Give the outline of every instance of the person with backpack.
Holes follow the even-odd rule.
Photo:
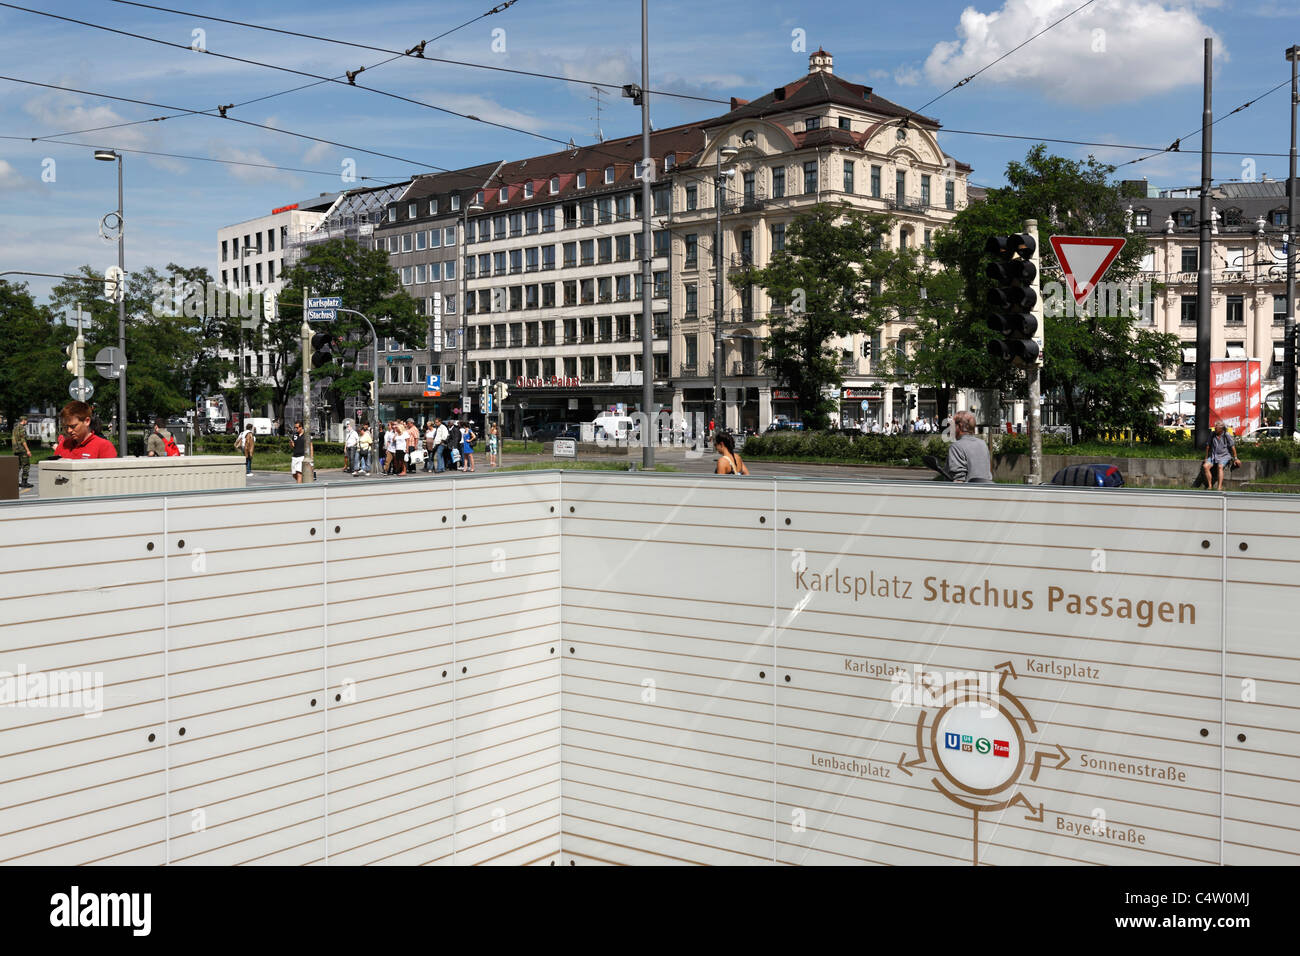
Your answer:
[[[166,427],[166,420],[159,417],[154,423],[153,432],[147,439],[147,457],[174,457],[180,454],[179,448],[172,434]]]
[[[245,429],[236,440],[235,445],[235,449],[239,451],[244,455],[246,464],[246,475],[252,474],[252,467],[253,451],[255,443],[255,437],[252,424],[248,424]]]

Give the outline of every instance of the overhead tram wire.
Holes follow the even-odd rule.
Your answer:
[[[181,110],[171,115],[101,127],[51,134],[51,138],[95,132],[194,115],[212,115],[221,108],[215,107],[204,110]],[[316,79],[312,82],[240,102],[227,105],[226,110],[241,108],[281,96],[322,85],[327,82],[343,80],[348,77],[346,72],[336,77]],[[484,13],[417,45],[421,47],[426,43],[435,42],[491,15],[503,11],[514,4],[517,0],[506,1]],[[1,4],[24,12],[54,17],[94,28],[124,33],[105,26],[55,15],[10,4]],[[401,58],[406,54],[399,54],[362,68],[362,71],[372,70]],[[169,42],[127,33],[127,35],[161,43]],[[192,47],[169,44],[191,51]]]
[[[915,110],[909,110],[907,115],[904,119],[904,125],[912,117],[920,114],[927,108],[953,91],[966,85],[979,75],[1013,54],[1034,40],[1048,32],[1095,2],[1097,0],[1086,0],[1082,4],[1019,44],[971,74],[965,77],[948,89],[937,95]]]
[[[273,164],[221,159],[215,157],[168,153],[159,151],[118,146],[112,146],[113,150],[141,155],[207,162],[227,165],[336,177],[340,174],[335,170],[316,170],[284,166]],[[102,148],[102,144],[76,143],[58,139],[42,138],[38,141],[49,144],[83,148]],[[359,175],[357,179],[393,183],[401,182],[407,176],[363,176]],[[35,138],[26,136],[0,135],[0,139],[17,141],[36,142]]]
[[[1169,152],[1180,152],[1183,139],[1193,139],[1202,133],[1202,127],[1198,126],[1193,130],[1174,140],[1170,146],[1154,151],[1149,155],[1136,158],[1117,165],[1116,168],[1141,162]],[[1250,107],[1260,100],[1289,85],[1289,78],[1283,82],[1256,96],[1209,123],[1211,128],[1229,117]],[[1289,153],[1270,153],[1259,151],[1244,151],[1236,153],[1226,153],[1226,155],[1270,156],[1275,157],[1289,156]],[[1211,151],[1213,155],[1220,155],[1225,153]]]
[[[435,42],[448,34],[422,41],[410,50],[400,52],[381,47],[243,21],[165,7],[129,0],[110,0],[110,2],[233,25],[311,40],[378,52],[395,54],[392,59],[405,58],[552,80],[582,85],[621,90],[624,85],[587,79],[430,56],[423,53],[424,44]],[[650,95],[726,104],[730,100],[652,89]],[[488,13],[500,12],[517,0],[511,0]]]
[[[229,116],[222,116],[225,121],[231,122],[357,152],[363,153],[442,172],[452,172],[447,168],[399,156],[296,132]],[[0,74],[0,80],[64,92],[69,92],[93,97],[175,111],[180,108],[148,101],[28,80]],[[31,142],[46,141],[44,137],[30,137]],[[197,113],[194,115],[212,115],[207,113]]]

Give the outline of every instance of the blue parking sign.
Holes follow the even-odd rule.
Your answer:
[[[441,375],[428,375],[426,378],[426,390],[436,391],[440,391],[441,387]]]

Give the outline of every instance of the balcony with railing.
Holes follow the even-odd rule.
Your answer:
[[[744,377],[757,376],[763,374],[761,363],[756,360],[751,360],[747,361],[732,361],[730,368],[730,372],[731,376]]]

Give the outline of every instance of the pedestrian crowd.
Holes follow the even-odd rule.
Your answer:
[[[392,421],[377,427],[374,434],[366,422],[356,426],[348,422],[345,431],[345,472],[360,477],[373,474],[396,477],[419,472],[474,471],[474,447],[479,437],[468,420],[433,418],[426,421],[421,429],[413,418]],[[489,436],[489,465],[497,465],[498,436],[495,424]]]
[[[864,434],[909,435],[916,434],[929,434],[938,433],[941,429],[940,423],[934,418],[919,418],[900,422],[897,418],[886,424],[874,419],[870,420],[864,419],[859,423],[859,430]]]

